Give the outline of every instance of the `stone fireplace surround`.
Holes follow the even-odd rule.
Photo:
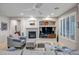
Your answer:
[[[38,38],[39,37],[38,32],[38,28],[26,28],[27,40],[30,39],[34,39]],[[35,32],[37,32],[33,35],[36,35],[36,37],[35,37],[31,38],[33,37],[30,38],[29,35],[30,35],[34,33]],[[30,34],[30,33],[31,33],[31,34]]]
[[[35,46],[36,40],[38,37],[38,28],[26,28],[26,33],[27,37],[26,42],[26,48],[28,49],[29,48],[33,48],[34,50]],[[31,35],[31,36],[30,37],[30,35]]]

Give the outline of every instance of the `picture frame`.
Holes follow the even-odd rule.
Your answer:
[[[3,22],[1,22],[1,31],[6,31],[7,29],[7,23]]]

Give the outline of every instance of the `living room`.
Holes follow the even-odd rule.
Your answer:
[[[50,3],[52,4],[46,3],[28,3],[30,4],[24,3],[15,3],[11,4],[7,3],[3,3],[1,4],[0,5],[0,9],[1,7],[0,12],[0,54],[7,55],[7,54],[14,55],[30,55],[28,54],[33,55],[31,54],[36,55],[59,55],[57,54],[62,55],[67,54],[71,55],[75,54],[79,54],[79,48],[78,44],[79,46],[78,40],[79,42],[78,37],[79,39],[78,35],[79,29],[78,30],[79,26],[78,16],[79,10],[78,12],[79,8],[79,5],[76,3]],[[63,50],[66,49],[67,49],[67,51]]]

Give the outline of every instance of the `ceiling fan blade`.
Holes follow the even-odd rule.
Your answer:
[[[36,3],[34,7],[38,9],[42,6],[42,3]]]
[[[37,3],[32,7],[34,8],[25,9],[22,11],[28,11],[39,10],[39,9],[42,5],[42,3]]]

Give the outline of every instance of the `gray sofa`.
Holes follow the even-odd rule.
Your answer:
[[[26,37],[20,36],[19,38],[9,37],[7,37],[7,40],[8,48],[13,47],[22,48],[26,43]]]

